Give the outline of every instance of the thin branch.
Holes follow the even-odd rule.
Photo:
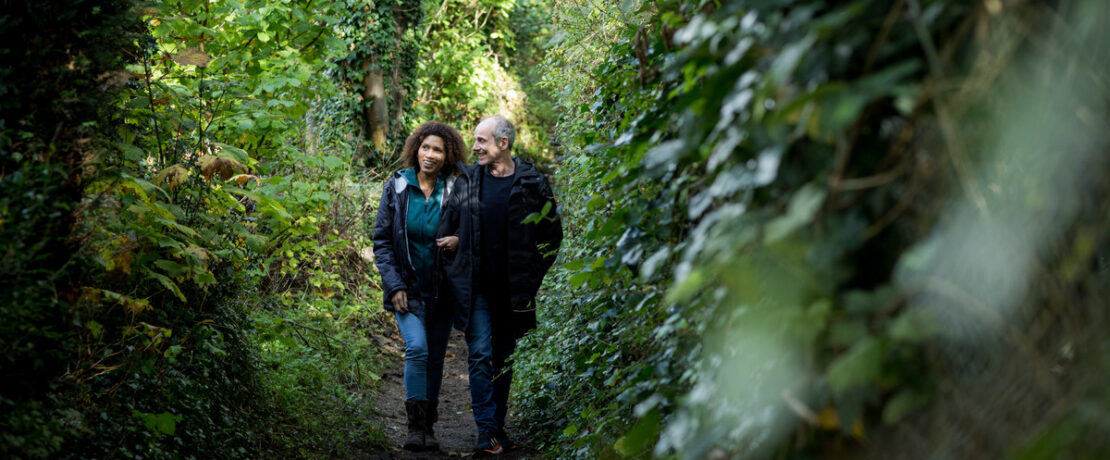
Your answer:
[[[160,169],[165,167],[165,157],[162,145],[162,141],[158,124],[157,115],[155,111],[155,106],[151,81],[151,69],[147,59],[142,60],[144,67],[144,76],[147,88],[148,101],[151,113],[151,117],[154,127],[155,135],[159,153]]]
[[[837,184],[832,185],[842,191],[856,191],[880,186],[891,182],[904,174],[907,168],[906,162],[901,162],[896,166],[886,171],[865,177],[845,179],[839,179]]]
[[[953,167],[963,187],[969,198],[983,216],[989,216],[989,210],[985,199],[979,190],[972,175],[970,162],[962,144],[958,139],[959,135],[947,106],[942,99],[934,94],[933,100],[939,126],[946,146],[951,158]],[[908,0],[911,18],[915,32],[925,53],[933,79],[938,83],[944,80],[944,68],[935,46],[922,19],[920,5],[918,0]]]
[[[300,48],[299,47],[299,51],[303,51],[307,49],[315,43],[324,33],[327,29],[325,27],[321,27],[320,32],[311,40]]]
[[[867,74],[870,70],[878,54],[878,52],[882,44],[885,43],[889,34],[900,15],[905,5],[905,0],[898,0],[893,6],[884,20],[880,32],[870,46],[863,68],[862,73]]]
[[[425,28],[424,35],[426,37],[428,36],[435,21],[437,20],[444,10],[447,4],[451,0],[443,0],[443,1],[438,9],[431,19],[432,20],[427,21],[427,27]]]

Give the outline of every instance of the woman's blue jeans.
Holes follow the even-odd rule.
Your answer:
[[[404,384],[407,400],[437,400],[441,387],[445,354],[451,326],[451,318],[449,312],[433,311],[429,313],[427,307],[419,313],[406,313],[394,312],[405,346]]]

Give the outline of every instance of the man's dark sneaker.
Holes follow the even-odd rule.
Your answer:
[[[504,452],[510,452],[515,450],[519,448],[519,444],[514,441],[507,433],[503,428],[495,434],[495,438],[501,446]]]
[[[480,432],[477,443],[472,454],[474,458],[498,455],[504,452],[504,450],[493,433],[489,432]]]

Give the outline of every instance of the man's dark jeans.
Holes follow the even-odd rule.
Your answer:
[[[509,298],[492,300],[493,321],[492,334],[493,387],[493,400],[495,408],[494,417],[499,431],[504,429],[513,371],[512,366],[508,361],[510,357],[514,352],[519,338],[514,321]]]
[[[494,372],[493,361],[492,326],[492,308],[489,302],[482,296],[478,295],[471,311],[469,325],[466,335],[468,349],[469,383],[471,394],[474,419],[479,432],[495,433],[499,427],[495,419],[495,411],[493,379]]]

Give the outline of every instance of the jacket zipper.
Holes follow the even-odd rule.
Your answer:
[[[443,249],[436,245],[436,255],[434,259],[432,278],[433,288],[433,300],[438,301],[440,285],[442,281],[439,275],[442,268]],[[451,188],[453,188],[454,182],[450,177],[444,178],[444,187],[440,199],[440,219],[442,219],[447,197]]]
[[[402,194],[404,194],[404,208],[402,214],[403,218],[402,232],[404,236],[405,247],[405,251],[410,270],[415,272],[415,267],[412,261],[411,253],[407,228],[408,224],[407,219],[407,211],[409,204],[409,200],[407,196],[408,192],[408,185],[407,180],[405,180],[406,184],[404,188]]]

